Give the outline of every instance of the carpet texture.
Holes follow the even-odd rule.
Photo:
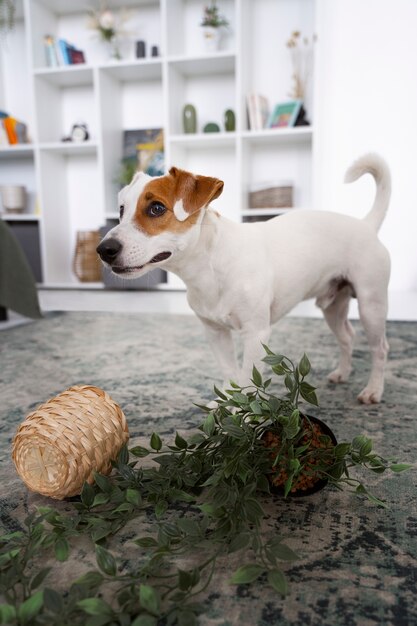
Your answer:
[[[190,316],[73,313],[52,315],[29,325],[0,333],[0,428],[1,471],[0,504],[3,524],[9,531],[18,529],[22,519],[34,506],[52,502],[27,490],[16,474],[10,456],[11,440],[20,421],[39,404],[74,384],[91,384],[104,388],[124,410],[133,442],[156,431],[167,441],[176,430],[187,432],[200,424],[202,415],[192,402],[204,403],[212,398],[212,384],[217,382],[215,365],[198,320]],[[288,545],[302,555],[299,561],[284,566],[290,583],[290,595],[284,600],[260,584],[235,587],[226,583],[232,571],[240,564],[236,558],[225,560],[206,596],[206,613],[200,620],[201,626],[274,626],[280,624],[334,626],[407,626],[417,623],[417,525],[416,470],[403,474],[371,477],[375,494],[390,502],[389,510],[378,509],[367,501],[329,488],[308,498],[285,501],[274,497],[266,502],[265,533],[286,535]],[[297,361],[305,350],[314,367],[309,381],[317,386],[320,409],[310,412],[325,420],[341,442],[363,433],[373,438],[375,449],[384,456],[398,456],[399,461],[414,463],[417,458],[417,427],[416,412],[417,390],[417,323],[388,323],[390,350],[384,399],[379,406],[365,407],[357,404],[356,397],[366,383],[369,370],[369,354],[364,336],[358,324],[354,355],[354,369],[349,384],[332,387],[325,378],[337,361],[336,341],[322,320],[283,319],[274,329],[269,346]],[[57,565],[45,584],[62,586],[96,564],[83,545],[72,551],[70,561]],[[115,554],[127,554],[130,539],[147,531],[135,524],[127,526],[110,546]],[[61,509],[69,508],[67,503],[55,504]]]

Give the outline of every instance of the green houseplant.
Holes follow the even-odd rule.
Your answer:
[[[205,7],[203,17],[200,25],[203,27],[203,33],[206,50],[210,52],[217,51],[220,46],[222,33],[222,29],[229,25],[228,21],[219,11],[216,0],[212,0],[210,4]]]
[[[5,35],[13,29],[15,24],[15,15],[16,11],[15,0],[0,0],[0,36]]]
[[[315,446],[309,430],[310,418],[300,409],[302,401],[317,406],[316,389],[306,380],[311,370],[306,355],[298,364],[266,348],[266,362],[283,383],[284,393],[271,392],[272,378],[264,379],[254,366],[252,384],[244,389],[232,381],[229,390],[216,390],[217,408],[200,407],[205,415],[199,430],[186,438],[177,432],[174,441],[165,445],[158,433],[153,433],[148,445],[122,449],[114,465],[113,476],[107,477],[97,474],[95,486],[85,484],[81,494],[69,511],[59,512],[55,507],[40,507],[26,518],[24,530],[0,537],[0,590],[6,602],[0,606],[0,623],[60,626],[70,625],[103,626],[107,624],[125,626],[194,626],[205,607],[197,600],[209,586],[221,557],[241,551],[242,564],[230,577],[230,584],[251,584],[259,579],[281,595],[287,594],[287,583],[280,564],[299,558],[280,536],[265,537],[262,530],[265,499],[270,497],[271,481],[277,474],[284,473],[283,496],[287,498],[305,475],[317,480],[324,480],[340,489],[346,486],[380,506],[387,506],[374,495],[354,473],[359,470],[382,473],[388,470],[399,473],[410,466],[387,461],[373,451],[371,439],[361,435],[349,442],[335,443],[327,434],[317,433]],[[91,538],[98,568],[87,572],[63,591],[51,587],[50,569],[42,564],[46,553],[53,551],[58,561],[65,561],[80,534]],[[153,532],[134,537],[129,544],[129,559],[116,560],[111,549],[111,538],[131,519],[152,519]],[[264,439],[271,433],[279,439],[271,445]]]

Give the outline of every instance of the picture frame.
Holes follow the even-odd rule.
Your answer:
[[[273,109],[269,117],[267,124],[268,128],[294,127],[302,106],[302,99],[296,99],[294,100],[278,103]]]

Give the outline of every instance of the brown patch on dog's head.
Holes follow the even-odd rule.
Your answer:
[[[135,216],[134,220],[139,227],[150,235],[156,235],[166,230],[173,232],[184,232],[196,223],[200,210],[222,194],[224,183],[217,178],[195,175],[172,166],[168,175],[151,180],[145,187],[137,200]],[[165,212],[158,216],[151,214],[159,204],[165,208]]]

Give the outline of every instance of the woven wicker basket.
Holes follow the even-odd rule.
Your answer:
[[[13,442],[12,456],[18,473],[27,486],[31,490],[56,499],[61,499],[79,494],[85,481],[93,483],[93,471],[108,475],[111,470],[111,460],[115,459],[119,451],[129,438],[128,428],[123,412],[105,391],[93,386],[75,386],[70,388],[41,405],[25,419],[19,427]]]
[[[279,185],[269,185],[262,188],[251,190],[249,193],[249,207],[254,209],[277,208],[289,208],[293,206],[293,186],[290,184],[283,184]]]
[[[77,231],[76,247],[73,262],[73,269],[74,273],[81,282],[100,282],[102,279],[102,266],[99,258],[96,249],[100,242],[100,231]]]

